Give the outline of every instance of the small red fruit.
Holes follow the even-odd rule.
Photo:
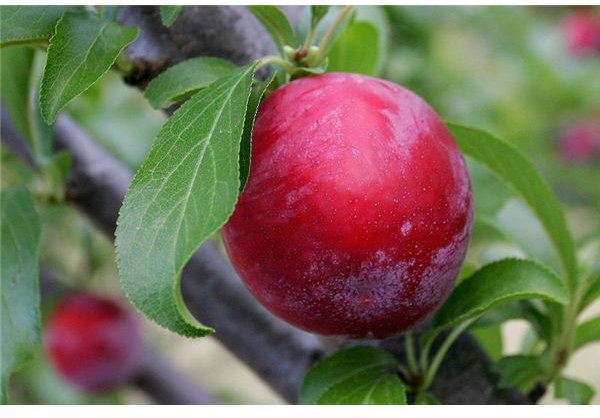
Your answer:
[[[137,319],[132,313],[111,300],[85,293],[78,293],[69,296],[61,302],[50,318],[45,336],[45,347],[51,361],[60,375],[68,381],[82,390],[91,393],[100,393],[114,388],[130,379],[137,370],[141,360],[142,336]]]
[[[253,133],[252,164],[248,181],[232,216],[223,229],[224,242],[233,264],[252,293],[272,312],[296,326],[316,333],[354,338],[387,337],[413,326],[433,312],[445,299],[452,289],[467,248],[472,222],[472,195],[466,165],[449,131],[436,113],[419,97],[397,84],[367,76],[337,73],[298,79],[277,90],[260,105]]]
[[[566,35],[567,45],[572,54],[580,56],[585,55],[596,55],[600,54],[600,13],[592,9],[581,9],[570,13],[565,20],[564,25]]]
[[[571,124],[565,128],[561,134],[559,142],[559,152],[562,159],[567,162],[573,163],[588,162],[600,155],[600,120],[589,119],[576,122]]]

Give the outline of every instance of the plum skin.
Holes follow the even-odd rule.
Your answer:
[[[138,370],[141,362],[142,338],[140,327],[134,314],[112,300],[92,294],[80,292],[72,294],[61,301],[49,319],[45,335],[45,348],[48,356],[55,369],[64,379],[84,392],[95,394],[111,390],[131,379]]]
[[[225,246],[233,265],[253,295],[274,314],[302,329],[319,334],[349,338],[383,338],[397,334],[417,324],[435,311],[451,292],[467,249],[473,217],[471,184],[465,163],[449,130],[424,100],[402,86],[372,77],[342,73],[327,73],[323,75],[298,79],[279,88],[260,105],[253,130],[250,175],[233,214],[222,230]]]

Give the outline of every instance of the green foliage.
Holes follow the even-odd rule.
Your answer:
[[[147,154],[155,138],[166,118],[165,113],[154,110],[137,89],[127,86],[116,71],[109,71],[106,75],[69,105],[69,115],[103,147],[116,158],[133,170],[137,169]]]
[[[600,297],[600,259],[598,264],[592,271],[585,283],[587,287],[582,297],[579,309],[581,311],[591,304],[593,302]]]
[[[75,12],[81,12],[85,9],[81,6],[0,6],[0,46],[5,46],[26,43],[36,43],[45,41],[54,33],[54,29],[57,22],[64,13],[68,11]]]
[[[238,67],[229,61],[220,58],[212,57],[200,57],[187,60],[173,66],[164,71],[150,82],[144,91],[144,95],[155,109],[166,107],[176,102],[187,98],[199,90],[209,85],[216,80],[225,76],[233,72]]]
[[[103,20],[95,15],[89,13],[84,15],[68,13],[61,18],[56,27],[56,33],[50,40],[47,61],[42,81],[40,97],[40,105],[43,117],[48,124],[52,124],[64,106],[70,101],[93,85],[113,64],[123,49],[137,38],[139,30],[134,27],[122,26],[112,22]]]
[[[34,50],[27,47],[14,47],[0,50],[0,81],[1,89],[0,94],[3,104],[10,115],[15,126],[21,135],[30,142],[32,137],[29,124],[29,95],[31,88],[31,72],[34,56]]]
[[[595,393],[594,389],[589,385],[581,381],[561,376],[555,380],[555,389],[554,394],[556,398],[564,398],[568,400],[570,404],[577,405],[586,405],[590,403]]]
[[[396,359],[385,351],[372,347],[360,346],[340,351],[331,356],[320,361],[312,367],[306,376],[299,395],[299,403],[304,404],[318,404],[322,405],[331,404],[376,404],[401,405],[406,403],[405,387],[398,375],[398,364]]]
[[[280,53],[283,53],[283,47],[287,45],[292,47],[296,46],[296,41],[294,36],[294,32],[285,14],[276,6],[248,6],[248,8],[260,21],[269,33]]]
[[[415,399],[415,404],[418,405],[440,405],[441,403],[439,399],[438,398],[431,394],[425,394],[421,396],[420,396]]]
[[[368,22],[356,22],[351,24],[343,31],[330,50],[328,57],[328,71],[339,71],[357,73],[369,75],[376,75],[379,59],[379,34],[375,26]]]
[[[35,349],[40,343],[39,287],[38,282],[38,246],[41,229],[39,220],[30,193],[25,188],[8,188],[0,191],[1,237],[0,269],[1,285],[1,312],[0,403],[7,403],[7,384],[11,373],[30,359]]]
[[[314,28],[316,27],[322,18],[326,15],[330,8],[330,6],[316,5],[312,5],[314,6],[310,6],[311,20],[311,27]]]
[[[192,97],[167,121],[159,133],[150,153],[135,175],[121,209],[116,234],[116,241],[119,270],[125,292],[137,308],[160,325],[185,336],[201,336],[209,334],[212,330],[199,324],[191,315],[180,298],[179,274],[187,261],[202,242],[223,225],[233,211],[240,190],[239,156],[244,120],[256,65],[251,64],[215,82]]]
[[[560,272],[560,266],[550,240],[543,226],[529,207],[516,198],[510,198],[496,214],[494,226],[500,230],[518,244],[525,254],[541,262],[550,267],[556,272]]]
[[[503,342],[502,331],[500,325],[494,325],[492,326],[475,328],[471,331],[488,354],[492,359],[497,360],[502,356],[503,348]]]
[[[240,170],[240,193],[242,192],[246,184],[248,178],[251,162],[252,131],[258,108],[267,88],[274,81],[274,74],[266,80],[257,82],[250,96],[244,120],[244,128],[240,145],[240,154],[239,158]]]
[[[510,356],[504,357],[494,364],[493,369],[500,377],[498,384],[499,388],[517,387],[524,392],[529,392],[544,373],[544,369],[541,364],[539,357],[535,356],[519,355]]]
[[[559,202],[539,173],[521,152],[513,146],[496,138],[486,132],[452,123],[448,125],[463,152],[484,164],[493,172],[517,191],[529,205],[545,228],[552,241],[561,261],[562,266],[567,277],[566,284],[569,291],[571,291],[576,279],[576,264],[574,244],[566,225],[565,219]]]
[[[529,260],[507,259],[492,263],[482,268],[458,285],[444,304],[437,312],[434,317],[434,325],[439,328],[448,327],[478,316],[499,305],[520,299],[539,298],[553,302],[563,304],[568,301],[568,294],[560,279],[549,270]]]
[[[600,316],[597,316],[582,323],[576,327],[575,332],[575,336],[574,351],[582,347],[587,344],[600,341]]]
[[[183,6],[168,6],[164,5],[160,7],[160,12],[161,20],[164,26],[168,27],[172,26],[183,9]]]

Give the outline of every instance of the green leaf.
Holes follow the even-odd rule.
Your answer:
[[[333,45],[328,55],[329,61],[327,71],[349,72],[370,75],[375,75],[377,71],[379,51],[379,35],[377,30],[370,22],[355,22],[347,27],[338,38]]]
[[[167,27],[171,27],[181,12],[184,6],[160,6],[160,12],[161,20],[164,26]]]
[[[66,191],[65,187],[66,179],[70,169],[72,160],[71,154],[66,150],[62,150],[53,155],[41,164],[40,163],[41,172],[44,174],[39,178],[42,182],[41,187],[47,197],[53,202],[64,202]]]
[[[483,131],[455,124],[449,122],[448,126],[463,152],[482,163],[519,193],[534,212],[540,220],[560,257],[562,267],[567,277],[567,287],[570,291],[575,284],[577,268],[573,240],[567,228],[565,218],[559,202],[539,173],[521,152],[515,147]]]
[[[38,249],[41,227],[31,196],[25,188],[10,188],[0,191],[1,237],[0,269],[1,297],[1,313],[0,402],[7,403],[7,384],[11,373],[32,357],[33,352],[40,343],[40,332],[38,256]]]
[[[209,85],[216,80],[225,76],[235,71],[238,67],[226,60],[214,57],[199,57],[184,61],[169,68],[160,74],[150,82],[144,92],[144,95],[153,107],[159,109],[170,105],[183,99],[187,98],[199,90]]]
[[[181,270],[200,244],[223,225],[232,213],[239,194],[239,153],[245,115],[256,65],[250,64],[204,89],[185,102],[162,127],[148,156],[138,170],[130,186],[121,209],[116,234],[119,271],[126,294],[138,309],[161,326],[185,336],[205,336],[213,331],[194,320],[181,299],[179,281]]]
[[[42,81],[40,97],[40,105],[44,119],[48,124],[52,124],[63,107],[71,100],[86,90],[108,71],[123,49],[137,38],[139,30],[134,27],[120,25],[113,22],[103,20],[92,14],[82,15],[67,13],[61,18],[56,27],[56,33],[50,40],[46,65]]]
[[[595,394],[595,390],[589,384],[573,379],[561,376],[555,380],[555,389],[554,394],[556,398],[564,398],[568,400],[570,404],[577,405],[589,405]]]
[[[456,287],[450,296],[434,316],[434,325],[439,328],[452,326],[467,319],[476,317],[497,306],[520,299],[538,298],[562,304],[568,302],[568,294],[560,279],[553,272],[530,260],[506,259],[486,265]]]
[[[304,404],[354,404],[370,404],[401,405],[406,404],[405,388],[397,372],[398,362],[392,355],[380,349],[364,346],[360,346],[344,350],[320,361],[311,368],[305,377],[299,396],[299,403]]]
[[[503,350],[503,341],[501,329],[500,325],[494,325],[496,326],[481,327],[473,329],[471,331],[475,337],[492,359],[497,360],[502,356]]]
[[[524,392],[529,392],[540,378],[544,375],[544,370],[539,360],[539,357],[522,355],[506,356],[499,360],[492,368],[493,371],[499,374],[500,378],[498,385],[499,388],[517,387]]]
[[[0,46],[6,46],[27,43],[34,43],[47,40],[54,32],[55,26],[57,22],[66,11],[81,12],[85,10],[83,6],[0,6]]]
[[[578,349],[589,343],[600,341],[600,316],[597,316],[582,323],[577,326],[575,332],[575,337],[574,350]]]
[[[13,48],[5,49],[0,50],[0,83],[2,87],[0,91],[0,95],[3,105],[10,115],[11,119],[19,133],[27,140],[31,141],[32,136],[29,121],[29,96],[31,88],[31,74],[35,50],[28,47],[17,47]]]
[[[280,53],[283,53],[283,46],[288,45],[294,47],[296,43],[293,30],[285,14],[276,6],[247,6],[250,11],[257,17],[269,33]]]
[[[581,300],[579,308],[580,313],[588,306],[597,299],[600,298],[600,262],[598,262],[592,270],[592,271],[586,279],[586,284],[587,288]]]
[[[314,28],[316,27],[322,18],[326,15],[329,10],[330,6],[318,5],[312,5],[314,6],[310,6],[311,18],[311,27]]]
[[[516,198],[510,198],[504,205],[496,215],[496,219],[495,226],[504,234],[513,240],[526,254],[552,268],[558,273],[560,270],[560,264],[551,242],[543,226],[529,207]]]
[[[258,82],[255,88],[253,89],[249,99],[248,105],[245,117],[244,128],[240,146],[240,194],[243,190],[247,181],[249,173],[251,161],[251,145],[252,132],[256,115],[262,98],[267,88],[272,82],[276,74],[274,74],[266,80]]]

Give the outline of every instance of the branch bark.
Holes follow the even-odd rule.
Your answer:
[[[268,383],[288,401],[295,402],[306,369],[326,351],[323,343],[316,337],[301,331],[276,318],[255,302],[230,265],[212,242],[206,242],[194,256],[184,270],[182,278],[182,292],[189,309],[199,320],[217,329],[216,337],[231,351],[250,366]],[[199,55],[217,55],[241,64],[271,51],[273,45],[252,15],[237,7],[187,7],[174,26],[168,29],[160,23],[158,8],[133,6],[121,8],[120,19],[123,23],[138,25],[141,29],[140,38],[126,50],[126,54],[136,68],[128,81],[141,88],[163,69],[183,59]],[[74,162],[67,184],[67,198],[80,208],[109,236],[113,236],[119,208],[132,174],[103,149],[68,117],[62,116],[56,124],[56,141],[59,148],[67,149],[72,153]],[[467,334],[459,338],[443,363],[433,388],[433,393],[444,403],[488,404],[527,403],[527,399],[515,390],[500,391],[495,388],[496,378],[489,371],[490,360],[473,338]],[[403,338],[399,337],[379,343],[385,348],[402,358]]]

